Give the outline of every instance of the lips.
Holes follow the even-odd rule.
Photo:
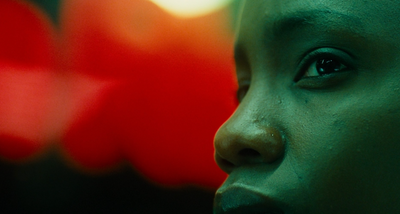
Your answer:
[[[272,198],[261,193],[254,188],[244,185],[237,184],[233,184],[225,188],[221,188],[217,191],[214,202],[214,214],[283,214],[284,212],[278,207],[277,207],[276,203]]]

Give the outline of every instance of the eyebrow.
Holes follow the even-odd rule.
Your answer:
[[[296,31],[306,27],[314,26],[318,26],[322,23],[329,23],[339,26],[340,30],[345,30],[352,33],[354,35],[362,35],[363,29],[363,22],[357,17],[335,11],[329,10],[310,10],[306,11],[301,11],[290,14],[286,16],[280,17],[271,18],[272,25],[266,26],[265,32],[273,36],[273,39],[278,39],[291,34]],[[344,24],[345,23],[348,27],[342,25],[338,25],[338,23]],[[334,30],[334,28],[330,28],[330,30]]]

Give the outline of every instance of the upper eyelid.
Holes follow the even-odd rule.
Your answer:
[[[335,56],[335,55],[332,51],[333,50],[342,52],[350,56],[351,58],[356,59],[356,56],[350,52],[346,50],[340,48],[325,46],[327,47],[319,47],[311,49],[307,51],[303,54],[300,57],[297,61],[297,66],[298,66],[307,58],[311,58],[310,55],[314,55],[314,56],[318,54],[322,55],[327,54],[325,55],[330,55]],[[328,50],[332,50],[330,51],[326,51]]]
[[[315,52],[311,54],[307,56],[306,56],[299,66],[302,66],[307,67],[314,63],[315,62],[320,59],[327,58],[339,61],[343,64],[347,66],[347,62],[341,57],[335,54],[326,52]]]

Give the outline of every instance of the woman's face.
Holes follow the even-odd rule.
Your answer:
[[[217,192],[215,200],[215,213],[283,213],[287,214],[390,213],[400,213],[400,2],[389,0],[380,1],[372,0],[250,0],[245,3],[235,48],[235,56],[239,86],[238,96],[241,103],[235,113],[220,129],[215,138],[215,158],[218,164],[230,176]]]

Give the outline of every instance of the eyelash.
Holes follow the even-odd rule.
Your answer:
[[[324,50],[317,50],[312,52],[303,58],[300,63],[298,63],[300,66],[300,72],[298,72],[298,74],[295,78],[295,82],[297,82],[303,79],[308,78],[308,79],[313,78],[322,78],[326,76],[327,77],[334,75],[336,73],[343,72],[349,70],[351,67],[347,61],[337,54],[331,53],[330,51]],[[339,71],[335,71],[327,74],[319,74],[315,76],[305,76],[311,67],[312,66],[316,66],[318,61],[320,61],[321,60],[331,60],[340,63],[341,67]]]

